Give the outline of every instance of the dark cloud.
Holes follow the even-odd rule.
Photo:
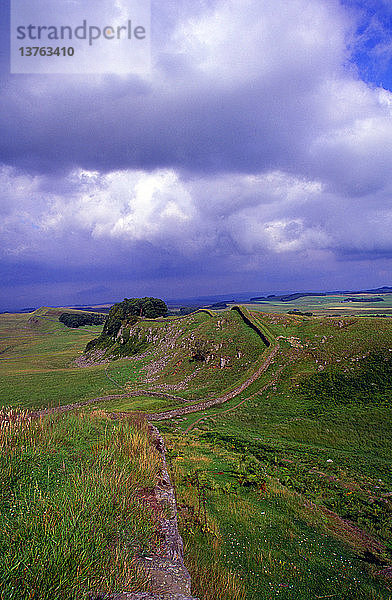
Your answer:
[[[122,168],[184,167],[193,170],[250,171],[294,165],[295,155],[302,154],[320,126],[315,113],[314,98],[324,77],[336,74],[341,56],[345,24],[338,19],[337,3],[331,2],[331,15],[322,1],[316,9],[301,1],[293,8],[281,0],[272,11],[267,2],[250,4],[243,8],[219,1],[212,7],[200,4],[198,14],[189,16],[189,10],[174,11],[178,20],[171,24],[171,38],[162,46],[154,45],[155,70],[144,80],[111,76],[64,76],[60,78],[42,76],[10,77],[3,93],[1,152],[9,163],[42,172],[64,170],[77,166],[105,171]],[[170,21],[167,7],[162,27]],[[275,20],[281,10],[281,22]]]
[[[371,86],[361,80],[350,55],[359,39],[363,13],[357,6],[344,7],[336,0],[284,0],[237,3],[230,0],[193,3],[186,1],[153,5],[154,70],[146,78],[110,76],[4,76],[0,122],[0,149],[3,165],[0,175],[0,229],[6,296],[13,285],[21,302],[30,287],[36,299],[45,293],[57,298],[68,289],[70,297],[80,300],[84,289],[92,296],[121,293],[127,288],[163,291],[168,296],[225,290],[272,290],[337,287],[346,275],[353,285],[365,279],[366,267],[373,286],[385,281],[392,244],[390,199],[392,191],[392,94],[387,90]]]

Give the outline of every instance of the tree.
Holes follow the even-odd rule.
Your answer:
[[[110,311],[104,328],[103,333],[110,336],[116,336],[123,322],[128,321],[133,317],[158,318],[156,317],[166,316],[168,311],[167,306],[163,300],[151,297],[146,297],[142,298],[125,298],[122,302],[114,304]]]
[[[72,328],[76,328],[87,325],[100,325],[104,323],[106,319],[106,315],[88,313],[90,314],[72,313],[62,313],[59,318],[59,321],[68,327]]]

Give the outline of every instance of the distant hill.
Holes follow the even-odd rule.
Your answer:
[[[347,290],[339,290],[328,292],[297,292],[289,294],[275,295],[259,296],[250,298],[249,302],[289,302],[304,297],[323,297],[337,295],[342,295],[373,294],[392,294],[392,287],[384,286],[377,288],[353,291]],[[365,302],[378,302],[384,300],[381,298],[370,298],[368,299],[350,299],[350,301]]]
[[[299,292],[297,293],[288,294],[282,295],[272,295],[261,297],[256,297],[250,298],[250,302],[269,301],[276,301],[287,302],[298,299],[302,297],[315,296],[327,296],[329,293],[307,293]]]
[[[259,303],[278,302],[290,302],[305,297],[323,297],[337,295],[378,294],[392,294],[392,286],[382,286],[377,288],[364,289],[360,290],[338,290],[323,292],[313,292],[299,291],[288,293],[271,293],[264,295],[252,295],[252,292],[246,292],[205,296],[199,296],[166,300],[169,310],[178,309],[182,307],[210,307],[213,309],[225,308],[225,304],[255,302]],[[61,305],[62,308],[66,308],[92,312],[108,313],[115,302],[102,302],[98,304]],[[29,307],[31,308],[13,309],[0,311],[0,314],[11,313],[15,314],[33,312],[38,307]]]

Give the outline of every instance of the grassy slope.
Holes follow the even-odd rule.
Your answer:
[[[151,447],[147,429],[130,422],[113,423],[100,414],[77,414],[30,421],[23,414],[2,412],[0,434],[0,550],[2,558],[0,562],[0,599],[17,600],[25,598],[76,600],[87,599],[89,591],[112,591],[116,589],[132,591],[146,591],[146,579],[134,564],[134,556],[154,551],[160,544],[153,508],[137,500],[141,491],[156,486],[162,458]]]
[[[3,382],[0,394],[0,403],[8,406],[31,407],[55,406],[87,400],[91,398],[142,390],[140,398],[126,398],[115,402],[110,400],[110,410],[164,410],[177,404],[169,399],[150,398],[143,392],[147,390],[167,392],[189,400],[213,396],[229,389],[252,373],[253,364],[265,347],[257,335],[249,329],[235,312],[211,317],[204,312],[177,320],[168,320],[164,322],[142,322],[134,328],[136,335],[147,336],[150,345],[142,358],[120,359],[107,365],[99,364],[82,368],[74,366],[73,361],[83,350],[87,342],[101,332],[99,327],[85,327],[74,330],[65,327],[57,321],[62,309],[40,309],[31,315],[0,315],[0,373]],[[208,363],[190,362],[191,348],[195,339],[208,339],[213,357]],[[226,364],[221,368],[221,357],[225,358]],[[236,357],[238,349],[242,356]]]
[[[30,315],[0,315],[0,374],[2,381],[0,396],[1,404],[8,406],[31,407],[52,406],[84,400],[92,397],[116,392],[116,386],[106,378],[103,366],[83,369],[72,367],[71,363],[82,350],[85,344],[99,332],[100,328],[90,326],[77,329],[70,329],[58,322],[58,316],[62,313],[61,309],[41,309]]]
[[[262,319],[279,339],[281,350],[274,363],[262,377],[237,397],[221,406],[205,412],[206,421],[198,423],[190,438],[181,435],[201,414],[189,415],[166,427],[178,458],[173,458],[173,472],[183,510],[181,520],[188,551],[188,561],[201,600],[215,598],[218,588],[221,599],[298,598],[334,595],[337,582],[343,583],[341,599],[390,598],[387,588],[371,575],[382,567],[362,561],[367,546],[338,520],[325,512],[326,507],[351,520],[387,544],[390,531],[382,495],[392,490],[390,475],[391,437],[391,409],[385,405],[334,407],[315,416],[309,414],[309,401],[301,395],[298,382],[309,374],[328,371],[331,365],[344,369],[356,364],[370,351],[392,347],[392,323],[385,319],[322,318],[312,319],[263,313]],[[39,325],[24,347],[28,351],[25,361],[34,377],[21,383],[20,402],[28,404],[33,392],[39,405],[46,374],[56,375],[66,393],[59,400],[84,398],[89,394],[124,393],[128,387],[164,391],[190,399],[212,396],[232,386],[252,372],[252,366],[264,348],[256,334],[244,325],[237,313],[231,312],[208,317],[206,313],[161,323],[145,322],[136,326],[152,343],[143,359],[115,361],[108,368],[109,380],[102,365],[85,369],[66,368],[68,363],[93,335],[83,331],[59,331],[59,325],[47,321],[44,326],[51,336],[43,335]],[[207,491],[208,531],[202,531],[189,506],[198,504],[196,490],[186,477],[197,469],[210,481]],[[144,396],[101,404],[111,410],[162,410],[172,405],[171,401]],[[244,455],[254,457],[267,483],[266,492],[254,487],[238,486]],[[214,359],[206,364],[187,360],[192,336],[212,340]],[[32,333],[21,315],[17,332]],[[229,358],[229,367],[220,368],[220,357]],[[35,353],[38,343],[46,355],[42,360]],[[15,363],[4,367],[11,378]],[[15,361],[19,372],[14,377],[20,377],[23,363]],[[261,391],[276,376],[278,383]],[[58,389],[52,388],[52,398],[57,398]],[[215,590],[207,591],[215,580]],[[68,383],[75,376],[74,387]]]
[[[190,401],[213,397],[235,386],[251,375],[255,367],[255,363],[266,347],[257,334],[244,324],[241,318],[235,311],[212,316],[202,312],[178,320],[174,319],[161,322],[142,321],[132,328],[131,335],[148,338],[149,345],[141,360],[119,361],[113,363],[111,372],[114,379],[123,391],[146,390],[168,393]],[[168,399],[154,400],[141,403],[140,398],[127,398],[109,402],[110,410],[139,410],[143,408],[148,411],[163,410],[176,406],[176,402]],[[206,362],[191,361],[191,350],[195,340],[205,340],[211,356]],[[130,380],[129,372],[141,364],[140,378]],[[221,358],[226,362],[222,367]]]
[[[180,529],[185,543],[187,563],[194,581],[194,593],[203,600],[210,600],[218,597],[227,600],[241,599],[264,600],[275,598],[302,600],[306,597],[334,596],[337,590],[339,599],[390,599],[390,592],[382,582],[374,579],[365,562],[359,558],[359,553],[343,539],[339,539],[339,529],[334,534],[326,522],[326,517],[314,507],[310,508],[285,486],[278,483],[275,475],[267,480],[267,491],[237,486],[234,473],[239,472],[241,455],[233,448],[207,444],[204,439],[193,436],[185,440],[174,440],[177,456],[172,459],[173,465],[172,475],[176,483],[180,511]],[[207,530],[197,523],[198,496],[196,487],[189,484],[189,477],[196,469],[206,482]],[[226,582],[227,592],[222,592]],[[200,521],[203,523],[203,508]]]
[[[306,374],[327,371],[333,364],[344,370],[359,362],[369,351],[392,347],[392,324],[384,320],[324,319],[307,319],[277,315],[263,315],[265,321],[280,339],[281,351],[275,364],[263,379],[282,368],[277,386],[255,395],[235,410],[228,412],[241,398],[205,413],[212,417],[198,424],[187,440],[175,433],[171,438],[172,447],[179,455],[172,460],[180,502],[197,506],[196,491],[186,483],[186,475],[198,469],[211,482],[207,495],[208,521],[218,533],[218,539],[200,532],[183,518],[183,533],[188,545],[191,565],[206,563],[218,555],[217,570],[227,570],[227,556],[231,559],[230,570],[238,588],[238,578],[242,577],[243,597],[254,600],[261,598],[297,598],[334,595],[338,581],[342,587],[338,598],[389,598],[391,593],[384,584],[374,581],[371,573],[382,569],[380,565],[372,565],[358,557],[381,563],[391,559],[392,505],[385,494],[392,491],[390,460],[392,449],[392,405],[333,406],[311,417],[308,412],[309,406],[297,385]],[[266,492],[261,494],[256,489],[237,486],[243,456],[254,456],[267,482]],[[386,551],[369,548],[352,529],[327,513],[327,508],[354,523],[384,544]],[[201,415],[191,415],[176,422],[173,430],[184,431]],[[240,396],[244,399],[254,394],[264,381],[259,381]],[[211,597],[198,590],[202,599]],[[231,591],[226,598],[237,597]]]

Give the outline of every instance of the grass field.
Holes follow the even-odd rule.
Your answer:
[[[181,523],[196,580],[200,565],[216,559],[215,568],[221,580],[231,580],[227,598],[288,598],[321,597],[385,599],[391,597],[388,566],[392,564],[392,470],[392,419],[391,390],[370,380],[368,389],[364,378],[361,402],[349,397],[346,402],[328,402],[312,414],[313,403],[300,386],[312,374],[316,379],[331,372],[346,373],[348,378],[364,365],[368,354],[383,347],[387,353],[392,347],[392,324],[382,319],[316,319],[265,313],[262,318],[280,339],[281,351],[275,363],[262,377],[238,397],[219,407],[204,411],[200,422],[200,414],[185,416],[165,425],[172,449],[173,476],[177,483],[179,502],[184,508]],[[188,515],[198,513],[198,490],[188,482],[196,472],[206,483],[207,529]],[[279,375],[277,383],[258,393],[274,373]],[[214,589],[203,596],[203,589],[196,589],[202,599],[214,597]],[[195,428],[183,435],[192,424]]]
[[[287,313],[288,311],[297,310],[304,312],[311,312],[317,316],[360,316],[381,315],[392,316],[392,294],[365,294],[314,296],[303,297],[289,302],[273,301],[245,304],[249,309],[269,313]],[[371,299],[376,296],[384,299],[382,302],[342,302],[349,297],[355,299],[362,298]]]
[[[106,378],[103,366],[83,369],[73,367],[72,363],[82,351],[85,344],[101,330],[96,327],[85,327],[78,329],[70,329],[59,323],[58,318],[62,311],[57,309],[40,309],[31,314],[23,315],[0,315],[0,374],[1,380],[0,401],[3,406],[26,407],[42,407],[77,402],[96,396],[115,393],[115,386]]]
[[[194,584],[194,593],[201,598],[253,599],[292,598],[299,600],[304,598],[335,597],[346,600],[375,598],[390,599],[390,591],[373,574],[372,568],[361,557],[360,550],[347,542],[337,523],[327,521],[325,514],[316,506],[306,505],[302,498],[285,485],[280,484],[276,472],[270,476],[261,470],[259,482],[251,486],[240,483],[244,468],[244,456],[237,449],[217,443],[212,444],[193,434],[189,439],[170,438],[173,445],[172,472],[181,508],[180,523]],[[206,497],[206,518],[202,507],[199,514],[199,497],[195,481],[195,473],[197,473]],[[266,487],[260,485],[266,480]]]
[[[82,368],[75,365],[75,359],[81,355],[88,341],[100,334],[100,328],[89,326],[71,330],[57,321],[62,309],[40,309],[31,315],[0,315],[0,374],[2,381],[0,399],[1,405],[33,408],[63,405],[111,395],[126,395],[128,391],[141,390],[140,397],[123,399],[110,403],[113,410],[142,410],[147,411],[164,410],[176,405],[172,400],[151,398],[144,393],[145,388],[157,392],[168,392],[188,400],[199,399],[220,393],[244,379],[252,372],[253,364],[265,347],[260,338],[243,323],[239,315],[233,312],[224,317],[217,315],[211,317],[206,313],[192,315],[180,321],[168,319],[164,322],[142,322],[137,325],[138,335],[148,338],[148,349],[142,357],[124,358],[104,364],[93,364]],[[195,339],[210,340],[211,359],[208,363],[190,362],[191,347]]]

